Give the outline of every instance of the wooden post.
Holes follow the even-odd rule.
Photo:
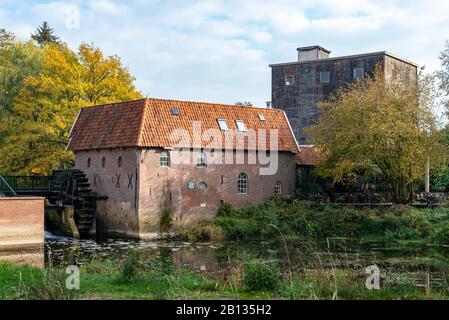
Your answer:
[[[426,162],[425,171],[425,192],[426,194],[430,193],[430,159],[428,158]]]

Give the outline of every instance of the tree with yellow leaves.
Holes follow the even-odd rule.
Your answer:
[[[379,66],[373,76],[358,81],[342,89],[328,101],[320,104],[321,115],[319,123],[308,129],[312,142],[320,148],[323,158],[317,167],[318,174],[332,178],[334,183],[349,181],[359,174],[380,170],[388,183],[395,203],[408,203],[413,199],[414,185],[424,176],[426,161],[430,158],[434,168],[446,161],[446,151],[438,130],[438,124],[432,110],[435,101],[433,80],[431,76],[419,76],[419,81],[406,80],[396,81],[394,79],[386,80],[383,72]]]
[[[42,45],[41,49],[43,54],[43,69],[39,74],[26,77],[23,82],[23,87],[13,102],[9,115],[0,120],[0,126],[4,133],[4,140],[0,148],[0,172],[5,173],[23,174],[36,173],[47,174],[55,169],[69,167],[73,158],[73,154],[66,150],[70,130],[81,107],[96,104],[113,102],[141,98],[141,94],[136,89],[133,83],[134,79],[129,72],[121,63],[118,57],[104,57],[101,51],[97,48],[84,44],[80,46],[78,53],[73,52],[64,43],[49,43]]]

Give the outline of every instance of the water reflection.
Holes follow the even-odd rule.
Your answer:
[[[198,243],[155,241],[116,240],[111,239],[97,240],[78,240],[56,237],[47,237],[45,248],[45,258],[47,264],[61,265],[80,264],[93,258],[116,259],[120,260],[131,251],[143,253],[150,259],[157,259],[163,256],[169,257],[176,267],[188,266],[198,269],[212,271],[227,268],[230,264],[234,264],[248,257],[255,257],[260,259],[277,261],[281,264],[288,264],[296,268],[308,268],[313,267],[328,268],[332,267],[355,268],[362,268],[374,264],[386,269],[393,269],[413,271],[425,269],[441,271],[447,271],[449,267],[449,248],[412,244],[392,244],[387,242],[367,241],[351,241],[347,239],[328,239],[322,242],[293,240],[287,241],[243,242]]]

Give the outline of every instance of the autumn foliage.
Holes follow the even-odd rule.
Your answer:
[[[325,157],[318,165],[318,171],[322,176],[331,177],[334,183],[349,181],[361,173],[380,172],[388,182],[395,201],[399,203],[407,203],[412,201],[415,183],[424,177],[427,158],[434,168],[444,163],[446,152],[438,127],[438,123],[432,111],[434,103],[434,91],[432,78],[420,76],[418,81],[403,79],[396,81],[392,79],[387,79],[379,66],[374,75],[349,85],[341,90],[330,100],[320,104],[321,116],[320,122],[308,130],[313,142],[318,146]]]
[[[86,106],[142,98],[134,85],[134,78],[116,55],[105,57],[100,49],[88,44],[81,44],[77,52],[72,51],[67,45],[61,42],[46,42],[38,46],[32,42],[22,43],[16,39],[0,47],[0,79],[4,80],[0,84],[0,173],[21,174],[37,173],[48,174],[53,170],[69,166],[73,160],[73,153],[66,150],[70,130],[80,109]]]

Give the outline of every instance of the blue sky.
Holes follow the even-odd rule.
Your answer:
[[[268,64],[295,61],[297,47],[318,44],[332,50],[332,56],[345,55],[386,50],[425,66],[429,72],[439,68],[438,54],[443,48],[445,39],[449,39],[449,2],[445,0],[404,1],[364,0],[290,0],[266,1],[248,0],[208,1],[132,0],[128,1],[94,0],[52,1],[0,0],[0,26],[13,32],[22,39],[26,39],[42,21],[47,20],[58,35],[74,49],[82,42],[94,43],[106,53],[119,55],[135,76],[138,89],[145,95],[155,97],[229,103],[240,101],[250,101],[262,107],[271,95],[271,72]]]

